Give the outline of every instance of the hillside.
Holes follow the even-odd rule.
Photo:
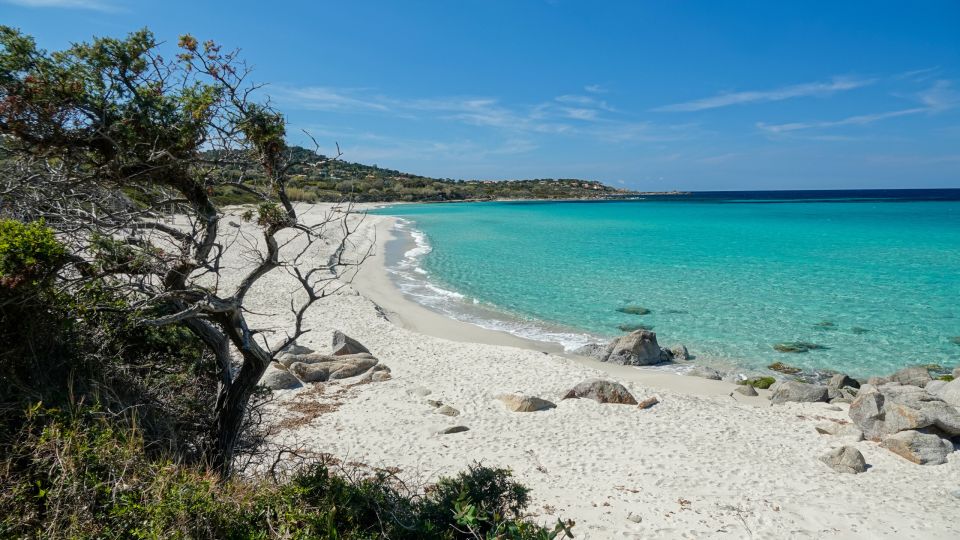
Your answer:
[[[460,200],[602,198],[623,196],[633,192],[613,188],[596,181],[573,179],[541,179],[492,181],[488,180],[459,180],[432,178],[383,168],[337,160],[318,168],[303,165],[295,167],[288,193],[296,200],[311,202],[341,200],[346,197],[356,201],[456,201]],[[246,202],[247,194],[239,189],[224,188],[218,195],[221,202]],[[293,147],[294,160],[315,162],[326,158],[304,148]]]

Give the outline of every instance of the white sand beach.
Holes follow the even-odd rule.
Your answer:
[[[531,513],[537,521],[552,524],[560,517],[574,520],[576,538],[959,538],[960,526],[955,514],[960,506],[960,455],[954,453],[944,465],[920,467],[869,441],[855,442],[870,468],[863,474],[839,474],[818,460],[823,453],[842,444],[837,437],[817,434],[813,426],[829,419],[848,421],[847,406],[822,403],[771,405],[764,391],[752,399],[733,392],[733,384],[647,369],[608,365],[563,354],[558,345],[534,342],[454,321],[408,301],[392,286],[384,269],[383,251],[393,219],[368,215],[358,231],[354,247],[361,251],[373,244],[373,253],[351,284],[314,305],[307,317],[308,332],[298,342],[319,352],[328,352],[332,333],[337,329],[358,340],[391,370],[391,380],[355,385],[349,379],[296,390],[278,391],[272,410],[276,422],[300,416],[290,405],[315,402],[330,405],[320,414],[312,414],[277,433],[274,441],[376,467],[396,467],[401,477],[421,483],[460,471],[474,462],[511,468],[517,480],[532,489]],[[281,329],[288,319],[289,295],[298,285],[279,270],[263,278],[251,295],[252,322]],[[656,395],[661,402],[649,409],[560,397],[575,384],[598,376],[623,383],[639,400]],[[515,391],[556,402],[557,408],[533,413],[511,413],[494,396]],[[300,208],[307,223],[319,219],[332,208],[324,204]],[[459,417],[439,415],[426,400],[438,400],[460,411]],[[436,431],[456,424],[470,430],[441,436]],[[332,244],[316,251],[317,265],[325,264]],[[240,229],[255,235],[254,225],[242,224]],[[236,259],[228,263],[242,267],[250,262]]]

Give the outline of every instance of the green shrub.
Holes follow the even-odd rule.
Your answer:
[[[26,282],[36,286],[41,281],[49,278],[62,262],[65,255],[64,247],[55,237],[53,231],[45,225],[43,221],[38,221],[27,224],[16,220],[6,219],[0,221],[0,283],[3,287],[14,288]]]
[[[538,539],[564,538],[573,523],[559,523],[551,530],[522,519],[528,501],[526,489],[511,481],[509,471],[475,465],[452,479],[442,479],[424,493],[413,492],[386,471],[378,471],[354,480],[333,470],[328,463],[318,462],[280,483],[251,478],[234,478],[224,482],[202,466],[182,464],[172,459],[149,456],[135,423],[95,408],[77,408],[71,411],[45,409],[37,404],[26,413],[27,422],[14,441],[4,441],[0,473],[0,537],[85,538],[221,538],[232,539],[321,538],[465,539],[469,538]]]

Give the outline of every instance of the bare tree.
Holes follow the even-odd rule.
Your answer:
[[[0,212],[23,220],[44,219],[67,245],[71,263],[60,272],[60,286],[73,289],[94,280],[126,300],[123,308],[136,313],[146,325],[183,324],[205,344],[217,361],[218,389],[209,461],[226,477],[230,472],[241,427],[253,391],[274,356],[307,331],[303,319],[309,308],[344,282],[341,274],[363,262],[364,253],[347,260],[345,253],[358,224],[347,207],[313,223],[304,223],[286,192],[293,168],[323,167],[329,160],[314,153],[310,159],[297,159],[285,141],[285,120],[269,103],[254,100],[258,86],[247,82],[249,71],[233,51],[224,54],[214,42],[199,43],[189,35],[181,37],[175,59],[164,59],[152,34],[144,29],[123,39],[99,39],[51,54],[36,48],[33,40],[10,28],[0,27],[0,128],[3,176],[0,180]],[[259,279],[274,271],[285,271],[299,283],[301,292],[290,304],[293,325],[271,342],[264,336],[270,329],[250,327],[245,301]],[[241,241],[224,233],[224,214],[214,195],[225,190],[241,192],[259,202],[245,216],[257,223],[261,242]],[[225,286],[223,260],[229,250],[242,250],[254,264],[235,284]],[[309,261],[310,246],[327,235],[340,244],[330,261]]]

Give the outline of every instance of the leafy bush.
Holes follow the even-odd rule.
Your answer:
[[[16,220],[6,219],[0,221],[0,286],[7,288],[15,288],[25,283],[35,284],[51,276],[61,263],[65,255],[64,247],[55,237],[53,231],[40,221],[27,224]]]
[[[223,482],[200,465],[186,465],[170,459],[147,457],[137,428],[96,408],[78,408],[71,411],[49,410],[37,405],[28,410],[26,425],[15,440],[4,445],[5,457],[0,467],[0,537],[87,538],[334,538],[455,539],[464,538],[548,539],[566,536],[573,523],[559,524],[551,531],[521,518],[527,503],[527,490],[511,481],[509,471],[476,465],[453,479],[442,479],[424,494],[412,493],[390,473],[382,471],[354,480],[333,471],[328,463],[315,463],[284,482],[236,478]]]

